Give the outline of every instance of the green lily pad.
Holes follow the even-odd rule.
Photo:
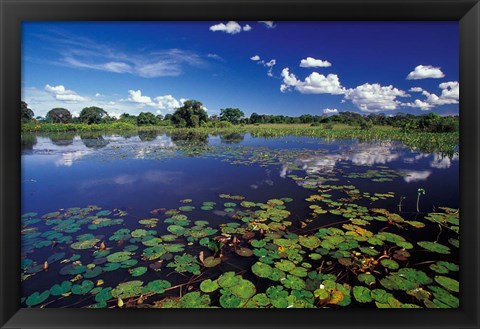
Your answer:
[[[381,260],[380,261],[381,265],[388,269],[395,270],[399,268],[399,264],[395,261],[390,259],[383,259]]]
[[[187,230],[183,227],[179,225],[171,225],[167,227],[167,229],[170,233],[178,235],[183,235],[186,231]]]
[[[280,280],[283,285],[287,288],[298,290],[302,290],[305,289],[306,285],[305,281],[304,281],[300,278],[293,275],[288,274],[286,277]]]
[[[221,258],[216,258],[212,256],[208,256],[210,257],[205,258],[203,262],[203,265],[208,268],[214,267],[220,264],[221,262]]]
[[[64,275],[75,275],[83,273],[87,270],[87,267],[83,265],[70,264],[60,269],[59,274]]]
[[[218,289],[219,287],[218,283],[216,280],[212,281],[211,279],[208,279],[201,282],[200,287],[201,291],[208,293],[212,292]]]
[[[417,243],[419,246],[429,251],[438,253],[443,254],[449,254],[450,252],[450,248],[444,245],[434,242],[422,241]]]
[[[97,266],[91,269],[88,269],[83,275],[84,278],[92,278],[96,277],[102,273],[103,272],[102,267]]]
[[[133,231],[132,231],[130,235],[135,238],[143,237],[147,235],[147,231],[144,229],[137,229]]]
[[[171,287],[171,283],[169,281],[163,280],[153,280],[155,281],[150,281],[142,290],[143,293],[152,293],[161,294],[165,292],[165,289],[167,289]]]
[[[52,264],[64,258],[65,257],[65,253],[63,252],[59,252],[61,253],[56,253],[52,255],[47,258],[47,262],[50,264]]]
[[[311,250],[312,250],[320,246],[321,243],[319,238],[315,236],[299,236],[299,243],[303,246]]]
[[[223,288],[229,288],[233,286],[238,283],[240,277],[236,276],[235,272],[227,272],[223,274],[218,278],[218,284]]]
[[[46,300],[50,295],[50,291],[48,290],[45,291],[41,293],[37,292],[35,292],[28,297],[25,302],[27,306],[34,306],[40,304]]]
[[[361,273],[363,274],[359,274],[358,277],[357,277],[360,282],[363,282],[367,284],[368,285],[372,284],[376,282],[376,278],[372,274],[366,273]]]
[[[121,266],[121,264],[119,263],[108,263],[104,265],[103,268],[104,271],[109,272],[114,271],[120,268]]]
[[[138,295],[140,295],[142,291],[143,282],[138,280],[133,280],[135,281],[130,281],[121,283],[114,288],[111,293],[114,298],[120,298],[122,299],[132,297]]]
[[[180,307],[185,308],[204,308],[209,306],[210,302],[210,297],[207,295],[201,295],[201,293],[197,291],[198,292],[191,292],[184,295],[180,300]]]
[[[78,295],[84,295],[91,291],[93,289],[94,285],[95,284],[91,281],[89,280],[85,280],[79,285],[73,285],[71,289],[72,293]]]
[[[69,292],[72,286],[72,283],[69,281],[64,281],[60,284],[57,284],[53,285],[50,289],[50,294],[53,296],[59,296],[68,292]]]
[[[275,263],[275,267],[283,271],[288,272],[292,270],[296,267],[295,265],[292,261],[283,259],[285,260],[281,260]]]
[[[230,291],[236,296],[241,299],[245,300],[248,299],[254,295],[256,291],[255,285],[251,282],[247,280],[243,279],[240,279],[234,286],[230,287]]]
[[[106,287],[108,288],[104,288],[99,292],[95,295],[95,301],[99,302],[97,303],[102,303],[107,301],[113,297],[111,291],[112,293],[112,288],[110,287]]]
[[[457,280],[453,279],[443,276],[435,276],[435,281],[445,288],[451,291],[455,292],[459,292],[459,283]]]
[[[147,272],[148,268],[146,267],[136,267],[138,268],[130,269],[129,272],[133,277],[137,277],[141,276]]]
[[[356,300],[361,303],[367,303],[373,301],[370,290],[368,288],[361,286],[356,286],[354,287],[353,288],[353,294]]]
[[[245,257],[249,257],[253,255],[253,251],[250,249],[245,247],[242,247],[238,248],[234,251],[240,256]]]
[[[272,274],[273,270],[271,266],[267,264],[260,262],[256,262],[251,268],[252,272],[256,275],[262,278],[268,278]]]
[[[70,246],[72,249],[79,250],[87,249],[92,248],[101,240],[95,238],[93,239],[92,239],[81,241],[76,242],[71,244]]]
[[[125,261],[131,258],[132,252],[124,251],[120,252],[118,252],[111,254],[107,256],[107,260],[112,263],[117,263]]]
[[[241,306],[242,300],[238,297],[230,293],[225,293],[220,296],[219,301],[220,305],[224,308],[237,308]]]

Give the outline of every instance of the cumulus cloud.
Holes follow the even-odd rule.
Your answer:
[[[253,61],[258,61],[262,58],[259,57],[261,56],[255,55],[249,58]]]
[[[96,93],[95,96],[96,97],[102,97],[105,96],[100,93]]]
[[[298,80],[294,74],[289,72],[289,68],[283,68],[281,75],[284,81],[280,87],[281,92],[285,92],[293,88],[303,94],[330,94],[337,95],[345,93],[345,88],[341,86],[338,76],[335,74],[328,74],[327,76],[320,74],[316,72],[311,73],[304,81]]]
[[[143,95],[142,94],[141,90],[129,90],[128,101],[138,104],[142,106],[149,106],[158,109],[156,113],[161,114],[161,110],[173,111],[177,108],[182,106],[185,100],[183,99],[177,100],[174,96],[170,95],[157,96],[152,99],[151,97]]]
[[[135,103],[144,104],[148,105],[153,106],[154,104],[149,96],[143,96],[141,90],[136,90],[138,91],[132,90],[130,90],[128,91],[129,95],[128,100]]]
[[[446,76],[444,74],[439,67],[434,67],[430,65],[418,65],[413,71],[409,73],[406,79],[409,80],[414,80],[430,78],[442,78]]]
[[[302,59],[300,63],[300,67],[308,68],[315,67],[330,67],[332,64],[329,62],[325,60],[316,59],[311,57],[307,57],[306,59]]]
[[[422,94],[426,98],[423,100],[416,99],[413,103],[411,102],[402,104],[406,106],[419,108],[422,110],[428,110],[436,106],[455,104],[459,104],[459,83],[456,81],[451,81],[438,84],[441,91],[440,96],[422,89]]]
[[[420,87],[413,87],[408,90],[411,92],[421,92],[424,90]]]
[[[173,110],[182,106],[183,104],[184,103],[176,99],[171,95],[165,95],[163,96],[158,96],[154,98],[157,107],[161,110],[173,111]]]
[[[427,102],[417,99],[413,102],[408,102],[401,105],[411,107],[422,109],[420,110],[428,110],[434,107],[434,105],[430,104]]]
[[[327,108],[323,110],[323,113],[326,114],[337,114],[339,112],[338,109],[331,109]]]
[[[276,27],[276,26],[273,21],[257,21],[260,23],[264,24],[267,28],[272,29]]]
[[[209,30],[214,32],[221,31],[219,32],[224,32],[228,34],[237,34],[241,32],[242,30],[245,31],[249,31],[252,29],[250,25],[246,24],[243,28],[240,24],[235,21],[230,21],[225,24],[226,23],[221,23],[214,25],[210,26]]]
[[[397,100],[397,97],[404,97],[408,95],[405,92],[396,88],[391,85],[387,86],[382,86],[376,83],[372,84],[366,83],[352,89],[348,89],[345,93],[345,98],[349,100],[362,111],[367,112],[379,112],[387,110],[396,110],[399,105],[401,105],[401,102]]]
[[[54,86],[50,86],[48,83],[45,87],[45,91],[49,93],[52,96],[58,101],[67,102],[83,102],[88,101],[88,98],[78,95],[75,91],[66,89],[63,85]]]

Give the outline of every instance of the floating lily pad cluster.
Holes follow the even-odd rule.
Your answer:
[[[325,185],[303,201],[311,210],[311,218],[301,220],[288,208],[293,198],[285,197],[257,202],[238,195],[220,194],[218,200],[197,202],[182,199],[178,208],[156,211],[157,218],[130,219],[125,212],[102,210],[95,206],[51,213],[42,216],[32,213],[22,215],[22,279],[38,288],[23,298],[24,305],[30,307],[54,305],[58,302],[76,305],[81,299],[88,307],[175,307],[198,308],[212,307],[235,308],[298,308],[339,307],[367,304],[381,308],[454,308],[459,306],[458,266],[450,256],[459,247],[451,243],[447,245],[438,241],[413,241],[402,236],[403,231],[423,230],[426,222],[432,221],[449,229],[449,241],[458,240],[459,211],[440,207],[441,212],[431,213],[414,221],[406,219],[394,209],[370,207],[372,196],[357,192],[354,185]],[[41,290],[42,277],[57,272],[62,281]],[[230,215],[222,224],[212,226],[209,220],[217,210]],[[412,263],[416,252],[430,260],[422,267]],[[395,195],[391,192],[376,195],[377,200],[390,198]],[[114,272],[122,279],[113,280],[109,274]],[[359,200],[369,201],[368,205],[359,205]],[[122,226],[127,219],[135,225]],[[49,255],[42,258],[36,258],[38,248],[40,255]],[[97,226],[108,221],[114,224]]]

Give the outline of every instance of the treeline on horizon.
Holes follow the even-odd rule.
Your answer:
[[[220,115],[208,116],[201,102],[194,100],[189,100],[181,107],[176,109],[173,114],[155,115],[150,112],[142,112],[138,115],[124,113],[118,118],[111,116],[101,108],[93,106],[84,108],[78,117],[73,117],[70,111],[64,108],[55,108],[49,111],[45,117],[35,117],[33,110],[29,108],[26,102],[21,101],[21,119],[23,124],[85,124],[89,125],[96,124],[110,124],[117,123],[116,128],[136,126],[172,126],[178,128],[193,128],[197,127],[226,128],[236,125],[283,124],[308,124],[326,129],[333,129],[333,124],[341,124],[358,127],[365,130],[370,129],[374,126],[390,126],[407,131],[442,132],[459,132],[459,116],[441,116],[433,112],[417,116],[412,114],[398,113],[392,116],[388,116],[383,113],[363,115],[353,112],[342,112],[332,115],[318,115],[304,114],[296,117],[280,115],[272,115],[252,113],[248,118],[239,108],[231,108],[221,109]]]

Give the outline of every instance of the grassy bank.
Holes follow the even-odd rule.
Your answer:
[[[224,128],[212,127],[188,128],[176,128],[172,126],[137,126],[127,123],[118,122],[109,124],[48,124],[30,123],[22,125],[22,132],[39,132],[43,133],[56,132],[74,132],[78,133],[89,132],[132,131],[155,131],[169,133],[227,134],[238,133],[249,133],[256,137],[278,137],[287,135],[317,137],[328,139],[358,139],[362,141],[378,140],[393,141],[399,141],[410,147],[419,149],[423,151],[438,151],[451,156],[458,150],[459,138],[459,133],[434,133],[411,131],[405,131],[389,126],[375,126],[366,130],[346,125],[334,125],[332,129],[326,129],[322,126],[311,126],[307,124],[275,124],[253,125],[237,125]]]

